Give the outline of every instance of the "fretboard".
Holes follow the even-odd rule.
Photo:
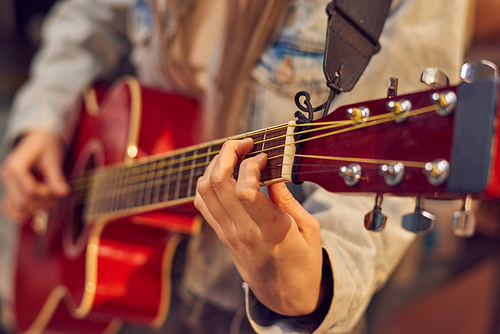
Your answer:
[[[210,162],[219,152],[225,142],[231,139],[241,139],[251,137],[254,141],[254,147],[246,157],[254,156],[262,152],[267,154],[268,160],[265,168],[261,173],[261,184],[267,184],[284,180],[290,180],[294,153],[293,138],[293,125],[281,125],[233,137],[215,141],[178,150],[165,154],[141,159],[131,166],[123,166],[106,167],[94,170],[89,178],[85,199],[85,221],[90,221],[102,217],[118,217],[172,206],[192,201],[196,192],[196,183],[198,178],[203,175]],[[234,176],[237,180],[239,166],[235,166]]]

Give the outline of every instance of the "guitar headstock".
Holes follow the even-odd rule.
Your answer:
[[[301,142],[295,171],[297,181],[312,181],[333,192],[356,192],[443,199],[464,198],[469,195],[475,198],[495,198],[500,196],[500,160],[498,152],[498,106],[499,84],[498,78],[494,77],[471,82],[463,82],[456,86],[444,87],[399,96],[391,94],[386,98],[343,106],[326,116],[313,122],[313,128],[305,139]]]

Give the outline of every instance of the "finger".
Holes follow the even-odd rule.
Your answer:
[[[16,212],[16,216],[20,215],[27,216],[31,216],[36,210],[50,208],[54,207],[58,201],[54,197],[50,196],[42,196],[32,195],[28,196],[20,191],[20,187],[16,186],[10,186],[11,182],[9,185],[5,184],[5,192],[4,196],[7,200],[8,206],[6,206],[9,210],[10,213]]]
[[[250,218],[241,205],[235,194],[236,181],[233,176],[234,168],[238,161],[242,159],[253,147],[253,140],[249,139],[240,141],[229,141],[224,144],[217,159],[214,163],[213,169],[209,176],[209,180],[214,192],[222,206],[236,226],[236,228],[241,227],[248,222]]]
[[[216,219],[212,215],[200,193],[198,190],[201,186],[200,185],[202,178],[200,177],[197,182],[197,189],[194,200],[194,204],[197,209],[202,215],[206,221],[214,230],[221,241],[226,245],[226,239],[223,231],[220,225],[218,224]]]
[[[4,206],[9,210],[10,215],[13,216],[16,212],[15,216],[25,215],[29,216],[36,210],[43,208],[52,208],[56,203],[55,198],[50,195],[47,185],[38,182],[31,172],[27,171],[23,164],[17,162],[15,154],[12,158],[8,159],[2,169],[2,178],[5,192],[4,197],[8,198],[8,205]]]
[[[30,215],[28,214],[24,211],[17,208],[16,205],[4,197],[2,200],[1,204],[2,210],[6,217],[7,217],[12,221],[16,223],[21,224],[25,222],[29,219]]]
[[[259,227],[264,235],[272,235],[279,240],[289,231],[292,221],[288,215],[271,202],[271,201],[265,194],[260,191],[260,173],[265,168],[267,161],[267,154],[259,154],[258,156],[247,159],[240,165],[240,173],[235,190],[236,195],[242,206],[251,218]]]
[[[319,222],[295,199],[286,186],[284,182],[273,184],[268,187],[269,198],[277,207],[285,212],[293,218],[297,225],[301,233],[317,233],[319,230]]]
[[[33,159],[31,158],[30,154],[26,154],[27,158],[25,159],[21,156],[19,156],[19,148],[12,152],[10,156],[6,160],[2,168],[2,180],[4,181],[5,187],[14,190],[17,188],[17,194],[24,196],[31,196],[36,193],[37,183],[31,172],[30,167]]]
[[[4,168],[3,170],[2,177],[4,185],[5,194],[4,196],[9,198],[10,207],[12,212],[14,207],[17,211],[26,211],[28,203],[33,202],[36,190],[36,186],[25,180],[24,179],[32,176],[28,173],[27,175],[20,170],[14,170],[10,168]],[[26,188],[25,184],[29,184]]]
[[[219,201],[219,200],[214,191],[210,182],[210,176],[214,169],[214,165],[218,159],[218,155],[217,154],[207,168],[203,176],[198,179],[195,200],[195,205],[196,207],[220,237],[224,234],[222,230],[229,230],[232,226],[231,219]]]
[[[58,158],[51,159],[50,157],[43,160],[41,164],[41,170],[49,192],[53,195],[57,197],[61,197],[66,195],[69,193],[70,189],[65,176],[62,169],[62,162]]]
[[[55,201],[49,190],[47,185],[36,180],[32,173],[21,167],[16,169],[16,164],[6,164],[5,168],[2,171],[2,177],[6,196],[8,196],[15,207],[21,210],[31,211],[46,206],[52,206]]]
[[[311,215],[295,198],[283,182],[273,184],[268,187],[269,196],[272,202],[279,208],[284,211],[291,216],[300,224],[310,220]]]

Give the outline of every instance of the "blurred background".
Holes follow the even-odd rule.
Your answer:
[[[451,230],[451,217],[438,214],[443,208],[443,203],[428,203],[428,209],[439,217],[434,232],[418,238],[385,288],[376,295],[368,311],[368,322],[373,334],[451,333],[500,334],[500,237],[487,229],[471,238],[464,239],[454,236]],[[39,43],[40,23],[55,0],[0,0],[0,137],[3,135],[13,94],[27,77],[30,60]],[[0,333],[7,333],[12,320],[10,309],[12,298],[13,275],[12,264],[15,258],[16,238],[16,226],[11,225],[0,214],[0,323]],[[500,31],[489,29],[480,38],[473,40],[466,60],[487,59],[500,65]],[[0,163],[4,158],[7,150],[2,146],[0,150]],[[455,202],[446,204],[459,210],[461,203]],[[478,23],[476,29],[486,29]]]
[[[40,25],[47,11],[55,1],[51,0],[0,0],[0,135],[2,139],[12,98],[15,92],[27,77],[29,63],[39,43],[39,37]],[[12,266],[16,244],[16,227],[7,222],[4,217],[0,215],[0,318],[2,324],[11,323],[10,304],[12,293],[13,277]],[[0,148],[0,161],[4,161],[7,151],[3,145]],[[4,330],[6,326],[0,326],[0,334]]]

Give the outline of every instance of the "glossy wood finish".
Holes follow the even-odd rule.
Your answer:
[[[454,140],[461,135],[454,132],[455,110],[445,116],[438,115],[432,108],[431,94],[446,91],[456,92],[457,87],[447,87],[442,89],[425,91],[392,98],[370,101],[341,107],[313,124],[319,123],[310,134],[310,139],[301,145],[298,162],[295,170],[298,180],[315,182],[331,192],[361,192],[394,194],[400,196],[421,196],[431,198],[462,198],[464,193],[449,194],[446,183],[436,186],[429,183],[423,169],[425,163],[441,159],[450,162]],[[413,109],[405,121],[398,122],[389,117],[384,122],[377,123],[376,119],[381,119],[386,115],[390,115],[386,104],[391,100],[398,101],[409,100]],[[325,122],[345,122],[350,120],[346,115],[347,108],[364,108],[370,109],[370,117],[367,122],[355,125],[351,122],[335,129],[320,130]],[[402,161],[405,165],[404,177],[398,185],[388,185],[379,172],[379,167],[383,164],[393,164]],[[359,182],[353,186],[347,185],[339,174],[339,168],[356,162],[362,167],[362,176]],[[498,158],[495,143],[499,138],[495,135],[492,141],[481,143],[490,149],[491,155],[487,158],[491,160],[491,167]],[[489,184],[492,185],[497,177],[494,169],[490,169]],[[475,98],[467,96],[458,96],[458,105],[462,99]],[[340,129],[346,130],[341,133],[333,134]],[[473,114],[476,110],[465,110]],[[337,161],[331,157],[341,157]],[[484,191],[476,196],[485,195]],[[499,112],[495,109],[495,115]]]

